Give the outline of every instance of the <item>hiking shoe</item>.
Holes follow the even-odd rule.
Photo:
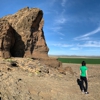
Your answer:
[[[89,94],[89,92],[85,92],[85,94]]]

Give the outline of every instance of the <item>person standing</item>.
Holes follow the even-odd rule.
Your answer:
[[[87,71],[88,69],[86,65],[86,62],[84,61],[82,61],[82,66],[80,66],[80,78],[82,83],[81,84],[82,93],[83,91],[85,94],[89,94],[88,90],[87,92],[88,88],[88,75]],[[84,85],[84,83],[85,83],[85,84]]]

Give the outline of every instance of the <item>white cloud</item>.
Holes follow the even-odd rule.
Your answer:
[[[91,38],[89,37],[83,37],[85,38],[81,37],[77,37],[73,39],[76,40],[89,40]]]
[[[55,32],[57,32],[61,30],[63,28],[60,26],[55,26],[52,28],[50,29],[53,30]]]
[[[60,35],[64,36],[66,35],[60,32],[58,32]]]
[[[100,41],[88,41],[84,44],[79,44],[76,46],[81,47],[100,47]]]
[[[64,7],[67,0],[62,0],[61,5]]]
[[[100,27],[99,27],[93,31],[86,34],[81,37],[85,37],[90,36],[99,32],[100,32]]]
[[[98,27],[98,28],[90,32],[78,37],[74,38],[76,40],[89,40],[89,36],[93,35],[99,32],[100,32],[100,27]]]
[[[60,47],[72,47],[74,45],[63,44],[59,43],[57,44],[52,44],[53,46]]]
[[[57,24],[64,24],[66,22],[66,18],[63,16],[61,17],[58,18],[60,19],[56,19],[55,22]]]
[[[61,26],[55,26],[49,29],[56,33],[62,36],[65,36],[65,34],[61,32],[60,32],[62,28]]]
[[[55,17],[52,22],[54,22],[52,24],[52,28],[50,28],[51,30],[62,36],[65,36],[64,33],[61,32],[63,28],[63,26],[66,22],[65,9],[62,9],[62,12],[60,13],[57,11],[55,11]]]
[[[65,24],[67,20],[65,14],[65,9],[63,9],[61,13],[58,12],[55,18],[54,23],[56,25],[60,25]]]
[[[82,49],[78,47],[74,47],[69,50],[78,50]]]
[[[64,40],[62,39],[64,38],[60,37],[61,40]]]
[[[85,51],[97,51],[95,52],[100,51],[99,49],[90,49]]]
[[[49,2],[48,1],[49,5],[53,6],[51,5],[55,5],[53,4],[57,1],[56,0],[52,0],[52,2]]]

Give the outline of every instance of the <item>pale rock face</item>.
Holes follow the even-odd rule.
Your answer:
[[[15,57],[26,57],[37,58],[41,58],[48,57],[48,52],[49,50],[46,43],[44,34],[43,29],[44,20],[43,19],[43,14],[42,10],[41,10],[37,8],[33,8],[29,9],[28,7],[25,8],[20,10],[16,13],[15,14],[6,16],[0,19],[0,56],[4,58]]]

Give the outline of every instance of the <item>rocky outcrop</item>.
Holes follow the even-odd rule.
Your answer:
[[[43,18],[43,14],[42,10],[41,10],[37,8],[33,8],[29,9],[28,7],[25,8],[20,10],[16,13],[15,14],[6,16],[0,19],[0,56],[5,58],[14,57],[26,57],[37,58],[48,57],[48,50],[49,50],[46,43],[43,30],[43,26],[44,22]]]
[[[43,14],[42,10],[41,10],[37,8],[29,8],[27,7],[20,10],[16,13],[15,14],[6,16],[0,19],[0,57],[6,58],[15,57],[20,57],[33,58],[39,60],[40,60],[40,62],[54,68],[61,67],[61,63],[56,59],[52,59],[48,57],[48,54],[49,48],[48,48],[46,43],[44,34],[43,29],[44,22],[43,18]]]

